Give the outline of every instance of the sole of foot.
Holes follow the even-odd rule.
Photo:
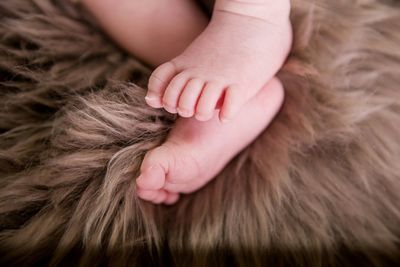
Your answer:
[[[138,197],[156,204],[162,203],[170,205],[178,201],[180,193],[188,194],[200,189],[217,175],[231,159],[248,145],[271,123],[281,107],[284,99],[284,90],[280,81],[275,78],[259,91],[257,95],[248,102],[238,116],[228,123],[221,123],[217,116],[206,122],[201,122],[193,118],[182,118],[178,119],[175,126],[171,131],[165,143],[146,154],[141,166],[141,174],[136,180]]]

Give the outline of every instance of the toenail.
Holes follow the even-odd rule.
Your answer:
[[[178,107],[177,109],[178,113],[184,116],[192,116],[193,112],[188,111],[190,110],[183,109]]]
[[[208,120],[209,117],[205,115],[201,114],[196,114],[196,116],[195,116],[197,120],[203,121]]]
[[[160,108],[162,107],[161,103],[159,99],[159,97],[152,95],[148,96],[145,96],[145,101],[150,105],[156,108]]]
[[[176,109],[173,107],[167,104],[163,103],[164,108],[169,112],[172,113],[177,113]]]
[[[147,91],[146,97],[144,98],[151,100],[156,99],[160,96],[156,93],[151,91]]]

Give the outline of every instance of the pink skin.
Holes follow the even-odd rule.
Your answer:
[[[179,198],[181,193],[191,193],[201,188],[218,174],[223,167],[269,125],[280,108],[284,98],[284,90],[279,80],[275,78],[271,79],[286,57],[291,41],[291,32],[288,18],[289,0],[217,0],[211,23],[207,27],[207,20],[197,7],[194,1],[186,0],[149,0],[143,1],[119,0],[117,6],[113,0],[82,0],[83,4],[94,16],[107,33],[123,47],[133,54],[153,65],[163,64],[153,74],[149,83],[149,94],[146,100],[153,107],[164,107],[171,112],[178,112],[183,118],[179,118],[164,144],[148,152],[142,162],[140,175],[136,180],[138,197],[153,203],[174,204]],[[222,106],[221,113],[214,108]],[[190,46],[196,36],[200,36]],[[143,35],[147,38],[136,38]],[[229,122],[221,124],[221,120]],[[188,47],[182,54],[183,48]],[[281,5],[275,3],[287,3]]]
[[[141,167],[141,175],[137,178],[138,196],[154,203],[174,204],[179,198],[179,193],[191,193],[201,188],[219,173],[225,165],[239,152],[255,139],[271,122],[281,106],[284,98],[284,90],[278,79],[273,79],[270,83],[263,87],[261,91],[245,105],[240,113],[230,122],[222,124],[216,115],[210,120],[206,122],[201,122],[191,118],[178,120],[164,144],[148,152],[145,157]]]
[[[292,38],[289,17],[290,7],[287,0],[272,1],[268,0],[219,0],[216,4],[211,22],[202,34],[180,55],[158,67],[153,73],[149,81],[146,103],[155,108],[163,108],[171,113],[178,113],[182,117],[188,118],[195,116],[196,120],[205,121],[212,119],[218,102],[223,101],[219,117],[222,122],[232,120],[246,102],[250,100],[275,74],[282,65],[289,51]]]

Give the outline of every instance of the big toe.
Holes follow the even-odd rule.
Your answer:
[[[136,185],[142,189],[149,190],[156,190],[160,189],[164,186],[165,178],[165,172],[161,166],[157,165],[153,165],[141,172],[140,176],[136,179]]]
[[[168,173],[169,165],[171,154],[168,148],[164,146],[160,146],[150,151],[146,154],[141,166],[141,172],[140,176],[136,179],[136,183],[139,188],[147,190],[159,190],[164,186],[165,182],[166,174]]]
[[[167,62],[157,68],[152,74],[149,80],[148,87],[148,91],[145,99],[148,105],[155,108],[162,108],[163,106],[162,102],[162,98],[166,89],[168,85],[172,79],[177,73],[175,66],[172,62]]]

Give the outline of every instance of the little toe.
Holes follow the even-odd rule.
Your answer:
[[[158,67],[152,74],[149,80],[148,87],[148,91],[145,99],[148,105],[155,108],[163,108],[162,101],[162,97],[164,92],[171,80],[176,74],[177,72],[174,64],[170,62],[167,62]]]
[[[158,190],[147,190],[139,188],[137,188],[137,194],[139,197],[140,198],[147,201],[152,201],[157,197],[159,193]]]
[[[179,197],[180,197],[178,193],[167,192],[167,195],[163,203],[166,205],[172,205],[176,203],[179,199]]]
[[[188,118],[193,116],[195,111],[196,105],[199,97],[204,86],[204,82],[202,80],[198,79],[194,78],[196,79],[191,79],[187,84],[182,93],[179,99],[178,107],[177,110],[180,116]]]
[[[173,78],[170,83],[167,87],[164,93],[164,95],[162,101],[164,109],[171,113],[177,113],[177,110],[178,100],[184,87],[185,87],[188,81],[188,76],[184,73],[180,73]]]
[[[205,121],[209,120],[213,117],[218,101],[220,98],[224,89],[224,86],[219,83],[215,82],[208,82],[202,92],[197,105],[196,110],[196,119],[200,121]]]
[[[239,87],[235,86],[231,86],[226,90],[224,99],[220,113],[220,121],[224,123],[231,121],[236,115],[240,110],[242,106],[246,103],[248,99],[244,96],[241,93],[241,91]]]
[[[166,200],[168,193],[164,190],[158,190],[158,194],[156,196],[151,202],[155,203],[153,204],[158,204],[162,203]]]

